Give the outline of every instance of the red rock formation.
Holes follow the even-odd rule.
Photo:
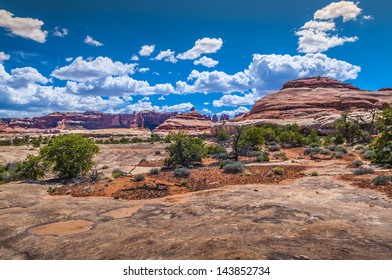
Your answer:
[[[191,111],[187,113],[183,113],[173,116],[168,119],[162,124],[157,127],[154,131],[157,132],[166,132],[181,131],[185,131],[193,133],[200,133],[209,131],[213,123],[211,120],[208,120],[202,115],[192,108]]]
[[[108,114],[99,112],[89,111],[82,113],[73,112],[67,113],[52,113],[42,117],[28,118],[3,119],[1,127],[6,127],[18,130],[25,129],[34,129],[49,130],[54,129],[58,130],[69,129],[97,129],[120,128],[147,128],[152,129],[163,123],[169,118],[177,114],[178,113],[162,113],[146,111],[130,114]]]
[[[219,121],[219,120],[216,114],[214,114],[212,118],[212,121],[215,123]]]
[[[220,118],[220,121],[226,121],[230,119],[230,116],[226,114],[222,114]]]
[[[271,123],[281,125],[291,124],[296,123],[303,127],[322,129],[330,129],[343,112],[349,110],[354,114],[366,114],[366,110],[371,109],[382,109],[392,102],[392,90],[387,90],[374,92],[370,91],[363,91],[351,85],[334,80],[325,78],[311,78],[305,79],[297,80],[286,83],[280,91],[269,94],[256,102],[251,111],[229,121],[226,125],[256,125],[266,123]],[[219,129],[219,124],[215,124],[212,129],[213,134]]]

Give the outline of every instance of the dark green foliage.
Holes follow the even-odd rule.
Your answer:
[[[64,135],[60,135],[50,141],[48,145],[40,149],[40,154],[46,164],[51,165],[54,171],[57,172],[60,178],[73,178],[87,173],[93,167],[93,156],[99,152],[99,148],[91,138],[86,139],[82,135],[76,134],[68,134]]]
[[[267,148],[269,152],[271,152],[280,151],[281,147],[278,145],[270,145],[272,146],[268,146],[268,148]]]
[[[151,170],[150,168],[149,174],[152,175],[156,175],[160,173],[159,169],[157,168],[152,168]]]
[[[357,159],[358,160],[354,160],[352,163],[352,166],[355,167],[359,167],[363,165],[363,162],[361,160]]]
[[[314,128],[313,130],[311,130],[310,134],[306,137],[306,141],[308,144],[317,143],[317,144],[320,143],[320,137],[319,137],[317,132]]]
[[[259,151],[248,151],[246,154],[246,156],[251,157],[258,157],[263,155],[263,152]]]
[[[123,176],[124,173],[121,169],[117,168],[113,170],[112,173],[113,178],[118,178],[122,176]]]
[[[219,155],[221,154],[226,153],[226,149],[223,147],[219,145],[206,145],[205,148],[205,154],[210,155]]]
[[[244,165],[242,163],[238,162],[232,162],[234,163],[229,163],[225,165],[224,164],[223,170],[225,173],[234,174],[242,173],[245,169]]]
[[[335,159],[342,158],[343,158],[343,153],[341,152],[333,152],[331,155],[332,158],[337,158]]]
[[[145,179],[145,175],[143,174],[138,174],[134,176],[134,181],[137,182],[144,181]]]
[[[274,159],[283,159],[287,158],[286,155],[287,154],[283,152],[281,153],[275,153],[273,156]]]
[[[362,154],[363,158],[367,159],[371,159],[375,156],[375,152],[370,150],[363,150]]]
[[[183,179],[182,181],[181,179],[180,185],[183,187],[188,187],[189,185],[189,183],[187,179]]]
[[[377,177],[373,179],[373,183],[378,186],[383,185],[388,185],[391,181],[392,183],[392,176],[377,176]]]
[[[221,142],[225,142],[229,140],[230,136],[229,134],[222,129],[217,132],[217,136],[216,136],[218,141]]]
[[[345,140],[344,141],[344,136],[341,134],[337,134],[334,139],[334,141],[333,141],[335,145],[339,145],[344,144]]]
[[[265,153],[261,154],[263,155],[257,157],[256,160],[256,162],[269,162],[270,160],[269,156]]]
[[[387,164],[392,164],[392,105],[391,105],[381,113],[379,118],[377,122],[377,127],[381,133],[380,136],[376,137],[370,146],[375,153],[372,160],[376,163]]]
[[[200,163],[204,155],[205,147],[203,140],[193,137],[181,132],[171,135],[171,141],[174,142],[165,149],[168,153],[170,157],[165,160],[165,166],[175,166],[179,165],[187,167],[195,163]]]
[[[37,180],[43,178],[45,174],[47,167],[43,161],[42,160],[40,156],[36,156],[30,155],[22,162],[18,169],[20,179],[31,180]]]
[[[175,177],[185,178],[189,177],[191,173],[189,169],[187,168],[179,168],[175,169],[173,174],[174,174]]]
[[[314,177],[317,176],[318,176],[318,172],[316,171],[312,171],[310,175]]]
[[[278,136],[279,142],[281,144],[286,146],[287,147],[302,147],[305,141],[304,137],[302,136],[300,132],[296,131],[292,131],[288,130],[283,132]]]
[[[155,155],[160,155],[161,153],[161,151],[155,151]]]

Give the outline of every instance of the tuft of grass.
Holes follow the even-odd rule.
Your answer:
[[[378,186],[383,185],[388,185],[388,183],[392,182],[392,176],[377,176],[377,177],[373,179],[373,183]]]
[[[284,169],[279,167],[274,167],[276,168],[272,168],[271,170],[273,174],[278,175],[284,175],[285,171]]]
[[[122,176],[123,176],[124,173],[121,169],[117,168],[113,170],[112,173],[113,178],[118,178]]]
[[[161,151],[157,150],[156,152],[155,150],[155,155],[160,155],[161,153]]]
[[[335,159],[342,158],[343,157],[343,153],[341,152],[333,152],[331,155],[332,158],[337,158]]]
[[[189,169],[187,168],[178,168],[174,170],[174,176],[177,177],[181,178],[185,178],[189,177],[191,173]]]
[[[363,162],[361,160],[357,159],[358,160],[354,160],[352,163],[352,166],[355,167],[359,167],[363,165]]]
[[[353,171],[354,176],[355,175],[359,175],[374,174],[374,172],[375,172],[373,168],[366,167],[362,167],[360,168],[359,168]]]
[[[137,182],[144,181],[145,179],[145,175],[143,174],[138,174],[134,176],[134,181]]]
[[[233,174],[237,174],[242,173],[245,169],[244,165],[242,163],[238,162],[235,162],[227,164],[223,167],[224,172],[226,173]]]
[[[189,183],[187,179],[183,179],[182,181],[181,179],[180,185],[183,187],[188,187],[189,185]]]
[[[152,168],[151,170],[150,168],[149,174],[152,175],[156,175],[160,173],[160,170],[157,168]]]
[[[310,175],[313,176],[319,176],[318,172],[316,171],[312,171]]]

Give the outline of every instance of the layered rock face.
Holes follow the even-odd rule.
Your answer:
[[[59,130],[86,129],[92,130],[97,129],[124,128],[146,128],[153,129],[161,124],[171,117],[177,115],[177,112],[169,113],[162,113],[146,111],[142,111],[138,113],[128,114],[107,114],[99,112],[69,113],[53,113],[45,116],[33,118],[24,118],[6,119],[0,120],[0,131],[4,132],[11,129],[12,131],[17,130],[35,129],[44,130],[49,130],[55,132]]]
[[[313,78],[301,79],[287,82],[280,91],[272,93],[258,100],[249,112],[233,119],[225,124],[224,129],[230,130],[230,126],[241,125],[260,125],[265,123],[269,123],[281,125],[292,124],[296,123],[302,127],[329,130],[344,111],[350,111],[352,115],[359,114],[366,116],[366,112],[372,109],[382,109],[392,102],[392,90],[386,89],[377,92],[361,90],[354,86],[331,79],[330,78]],[[212,133],[216,133],[218,129],[222,128],[222,124],[215,124],[212,128]]]
[[[190,112],[186,113],[182,113],[175,116],[173,116],[168,119],[162,124],[157,127],[153,132],[171,132],[184,131],[190,133],[196,133],[194,134],[200,133],[209,132],[211,127],[214,123],[208,117],[204,116],[198,113],[193,107]]]

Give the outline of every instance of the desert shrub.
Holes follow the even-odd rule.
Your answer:
[[[178,168],[174,170],[174,176],[176,177],[185,178],[189,177],[191,173],[189,169],[187,168]]]
[[[336,145],[331,145],[326,148],[330,151],[336,151]]]
[[[354,147],[354,150],[359,151],[364,150],[365,147],[362,145],[358,145]]]
[[[280,153],[275,153],[273,156],[274,159],[281,159],[279,158],[283,159],[287,158],[286,155],[286,153],[282,152]]]
[[[155,151],[155,155],[160,155],[161,153],[161,151]]]
[[[343,153],[341,152],[333,152],[332,154],[331,152],[331,157],[336,159],[340,158],[343,158]]]
[[[379,116],[377,123],[377,127],[380,132],[380,135],[374,139],[370,146],[374,152],[374,154],[372,158],[373,162],[381,164],[392,164],[392,105],[389,105],[389,107],[385,108]]]
[[[320,146],[319,143],[312,143],[307,146],[311,148],[316,148]]]
[[[137,182],[144,181],[145,179],[145,175],[143,174],[136,174],[134,177],[134,181]]]
[[[193,137],[181,132],[171,136],[173,143],[165,148],[168,153],[170,157],[165,160],[165,165],[170,166],[175,166],[180,165],[186,167],[195,163],[201,162],[204,155],[205,150],[203,140]]]
[[[278,175],[284,175],[285,171],[284,169],[279,167],[274,167],[276,168],[272,168],[271,170],[273,174]]]
[[[122,174],[124,173],[121,169],[117,168],[115,168],[112,172],[113,179],[114,178],[118,178],[124,175]]]
[[[299,132],[295,131],[283,131],[279,136],[278,135],[279,143],[286,146],[287,147],[299,147],[303,146],[304,142],[305,142],[304,138]]]
[[[310,144],[317,144],[317,146],[320,142],[320,136],[319,138],[317,130],[313,129],[312,130],[308,136],[306,138],[306,142]]]
[[[150,168],[149,174],[152,175],[156,175],[160,173],[160,170],[157,168],[152,168],[151,170]]]
[[[333,140],[334,144],[339,145],[344,144],[345,140],[344,136],[341,134],[337,134],[334,138]]]
[[[275,146],[279,144],[275,141],[270,141],[272,142],[268,142],[267,145],[271,146]]]
[[[375,156],[375,152],[373,151],[368,150],[364,150],[362,154],[363,158],[367,159],[371,159]]]
[[[330,151],[325,149],[321,149],[319,153],[322,155],[329,155],[332,153]]]
[[[304,155],[315,155],[321,153],[321,152],[323,149],[317,146],[318,147],[312,147],[314,148],[310,147],[305,149],[304,151]]]
[[[180,185],[183,187],[188,187],[189,185],[189,183],[187,179],[183,179],[182,181],[181,179]]]
[[[46,165],[51,165],[60,178],[72,178],[83,175],[91,169],[93,165],[93,156],[99,152],[99,148],[92,138],[85,138],[79,134],[66,134],[64,135],[60,135],[50,141],[47,146],[40,149],[40,154]]]
[[[258,157],[263,155],[263,152],[259,151],[248,151],[246,154],[246,156],[251,157]]]
[[[256,162],[269,162],[270,160],[269,156],[265,153],[261,154],[263,155],[257,157],[256,160]]]
[[[348,152],[346,148],[344,146],[340,145],[339,145],[337,146],[336,146],[334,151],[343,153],[347,153]]]
[[[35,180],[43,178],[45,174],[47,167],[43,162],[41,158],[42,157],[30,155],[22,162],[23,163],[19,166],[18,171],[20,179],[33,180]]]
[[[359,175],[374,174],[374,172],[375,172],[373,168],[366,167],[362,167],[360,168],[359,168],[353,171],[354,176],[355,175]]]
[[[392,182],[392,176],[377,176],[377,177],[373,179],[373,183],[378,186],[382,185],[386,185],[390,182]]]
[[[281,149],[279,145],[270,145],[272,146],[268,146],[268,150],[269,152],[273,152],[280,151],[280,149]]]
[[[238,162],[234,162],[232,163],[231,163],[224,165],[223,169],[225,173],[235,174],[242,173],[245,169],[244,165],[242,163]]]
[[[363,165],[363,162],[361,160],[357,159],[358,160],[354,160],[352,163],[352,166],[357,167],[359,167]]]
[[[222,169],[225,165],[235,163],[235,162],[234,160],[226,159],[227,160],[223,160],[219,162],[220,169],[221,167]]]
[[[316,171],[312,171],[310,175],[313,176],[318,176],[318,172]]]
[[[226,153],[226,149],[222,146],[218,145],[207,145],[205,148],[205,154],[210,155],[216,155],[224,153]]]

